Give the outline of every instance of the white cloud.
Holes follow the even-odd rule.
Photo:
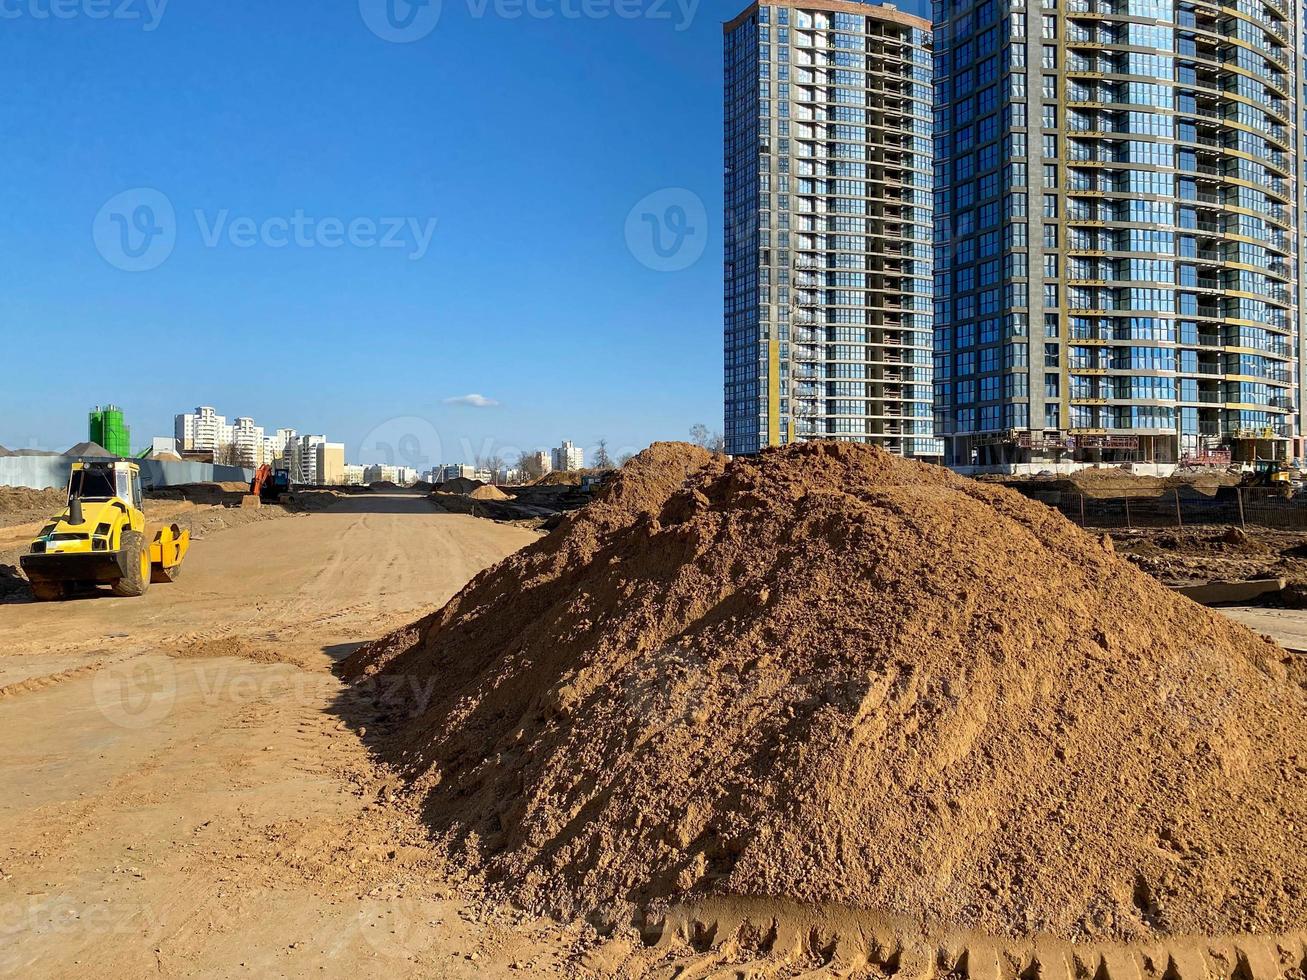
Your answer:
[[[473,393],[462,396],[448,398],[444,400],[444,404],[449,405],[457,405],[481,408],[494,407],[500,404],[497,400],[486,397],[480,394]]]

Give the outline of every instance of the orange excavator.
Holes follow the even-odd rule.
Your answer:
[[[276,503],[283,494],[290,491],[290,475],[288,470],[280,469],[274,469],[266,463],[258,468],[250,485],[250,495],[262,502]]]

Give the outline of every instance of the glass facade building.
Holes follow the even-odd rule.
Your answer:
[[[932,425],[932,41],[929,23],[885,5],[823,0],[753,5],[725,26],[725,426],[728,453],[738,454],[816,437],[873,443],[899,454],[938,459],[941,449]]]
[[[1298,450],[1301,363],[1298,312],[1296,188],[1299,131],[1294,11],[1277,0],[987,0],[972,3],[937,0],[934,11],[936,72],[935,327],[936,428],[950,465],[1031,464],[1068,459],[1170,463],[1193,459],[1283,457]]]

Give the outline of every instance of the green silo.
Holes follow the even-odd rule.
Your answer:
[[[112,454],[123,457],[130,457],[130,430],[125,424],[122,410],[114,405],[107,405],[102,408],[98,406],[89,415],[89,440],[99,445]]]

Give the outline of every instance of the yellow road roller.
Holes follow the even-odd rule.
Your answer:
[[[37,601],[61,600],[73,592],[108,584],[115,595],[127,597],[143,596],[152,582],[175,582],[190,545],[190,534],[174,524],[148,530],[142,506],[141,474],[138,464],[123,460],[90,460],[74,462],[70,476],[67,507],[44,527],[20,561]]]

